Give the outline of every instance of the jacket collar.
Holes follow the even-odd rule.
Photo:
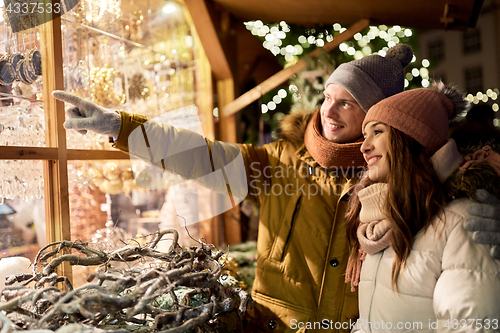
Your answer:
[[[456,144],[453,139],[449,139],[447,143],[434,153],[430,160],[433,165],[435,171],[441,183],[444,183],[460,166],[464,160],[462,156],[459,152]]]
[[[277,134],[279,139],[287,140],[293,144],[297,149],[304,144],[304,136],[309,122],[313,116],[315,112],[311,111],[298,110],[298,111],[293,112],[283,118],[279,125],[277,129]]]

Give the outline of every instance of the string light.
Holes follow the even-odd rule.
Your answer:
[[[301,35],[297,38],[300,45],[300,49],[295,45],[282,45],[282,40],[286,40],[287,32],[290,32],[290,26],[282,20],[279,24],[267,25],[260,20],[254,21],[245,22],[245,27],[255,35],[265,39],[264,47],[270,51],[276,56],[280,54],[288,61],[296,61],[294,56],[301,55],[305,49],[313,45],[320,47],[324,46],[325,42],[330,42],[334,38],[332,34],[325,31],[321,31],[316,34],[316,29],[307,29],[308,36]],[[373,50],[368,45],[371,41],[377,38],[383,39],[387,43],[387,47],[384,47],[384,51],[393,46],[401,42],[401,38],[407,38],[413,34],[411,29],[403,28],[397,25],[389,28],[383,24],[378,26],[370,26],[367,33],[364,35],[359,32],[354,35],[354,39],[361,49],[362,55],[358,52],[351,41],[349,45],[343,42],[339,50],[359,60],[362,56],[373,54]],[[332,25],[334,32],[342,32],[347,29],[340,24],[336,23]],[[379,55],[385,56],[385,52],[378,52]],[[276,46],[281,47],[278,52]],[[291,50],[292,46],[296,50]],[[289,54],[293,56],[286,56]]]
[[[252,34],[262,38],[264,47],[275,55],[284,58],[288,65],[295,63],[305,50],[312,46],[322,47],[326,43],[332,41],[335,35],[347,29],[338,23],[333,24],[330,32],[326,30],[318,31],[314,28],[307,29],[305,34],[300,35],[294,43],[287,38],[287,34],[291,31],[291,27],[284,21],[268,25],[259,20],[245,22],[246,27]],[[407,41],[413,34],[412,30],[398,25],[392,26],[380,25],[378,26],[370,26],[364,33],[360,32],[356,33],[352,41],[343,42],[339,46],[339,50],[354,59],[360,59],[366,56],[374,54],[385,56],[388,49],[393,46]],[[430,83],[429,68],[431,64],[428,59],[421,59],[421,66],[413,66],[410,72],[405,75],[405,87],[414,86],[415,82],[426,88]],[[262,112],[265,113],[276,108],[286,96],[285,89],[280,89],[285,93],[285,97],[278,94],[266,105],[262,105]],[[499,92],[491,89],[480,96],[471,96],[468,100],[473,101],[495,100],[498,98]],[[376,39],[381,40],[386,43],[382,48],[372,49],[371,43]],[[414,55],[410,63],[416,63],[418,57]],[[288,89],[295,99],[292,85]]]
[[[427,79],[429,78],[429,72],[427,68],[423,67],[421,68],[420,68],[419,72],[422,78]]]
[[[277,94],[278,94],[279,97],[284,98],[287,96],[287,93],[285,89],[280,89]]]
[[[468,102],[472,103],[477,104],[480,102],[484,102],[484,103],[488,102],[491,98],[492,101],[496,101],[498,97],[499,91],[496,87],[495,89],[487,89],[485,93],[481,92],[477,92],[476,95],[474,95],[469,93],[465,98]],[[492,107],[496,105],[497,105],[496,108],[498,108],[498,106],[495,102]]]

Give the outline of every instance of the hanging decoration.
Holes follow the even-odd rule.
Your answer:
[[[109,162],[103,165],[96,164],[88,170],[88,175],[90,176],[92,184],[97,186],[103,193],[110,194],[119,194],[123,191],[127,196],[131,190],[138,189],[137,185],[135,183],[134,175],[132,169],[129,167],[121,167],[115,162]]]
[[[135,73],[130,80],[129,95],[130,100],[134,101],[138,99],[147,99],[150,95],[150,90],[148,82],[144,75],[141,73]]]
[[[93,102],[104,107],[114,107],[119,106],[125,103],[126,99],[125,80],[122,72],[106,65],[107,66],[93,68],[90,72],[91,92],[91,97]]]
[[[36,45],[37,31],[35,28],[35,22],[28,21],[33,25],[28,28],[30,30],[13,33],[8,25],[9,21],[4,12],[4,23],[3,23],[5,34],[5,53],[0,59],[0,85],[9,85],[16,81],[19,81],[26,84],[31,84],[36,81],[39,76],[42,75],[42,61],[41,52],[32,46]],[[28,29],[24,27],[22,30]]]
[[[111,213],[111,204],[112,202],[110,194],[105,194],[106,199],[105,210],[107,214],[105,228],[97,230],[94,234],[92,238],[92,242],[99,250],[104,251],[113,251],[118,249],[122,247],[125,240],[129,238],[128,234],[124,229],[119,227],[115,227],[114,224]]]

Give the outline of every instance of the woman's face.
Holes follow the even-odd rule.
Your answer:
[[[368,176],[372,181],[379,182],[385,182],[390,171],[389,162],[387,156],[387,149],[390,127],[384,123],[378,122],[369,122],[364,129],[363,135],[365,139],[361,147],[361,151],[368,167]]]

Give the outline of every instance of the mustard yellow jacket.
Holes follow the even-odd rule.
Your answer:
[[[258,238],[258,252],[256,276],[252,291],[253,307],[246,315],[247,332],[348,332],[358,316],[357,292],[350,292],[350,285],[343,282],[348,258],[348,250],[344,220],[350,190],[357,180],[357,170],[335,170],[328,172],[316,163],[303,144],[305,128],[312,114],[296,112],[283,120],[280,128],[282,139],[261,147],[245,144],[238,145],[244,161],[248,186],[248,199],[260,206],[260,220]],[[120,112],[122,120],[120,134],[113,146],[128,152],[128,137],[133,130],[147,121],[144,116]],[[190,139],[183,131],[175,131],[162,125],[150,125],[163,127],[169,133],[166,137],[182,142]],[[208,150],[216,144],[222,145],[222,150],[226,149],[225,144],[207,140]],[[174,170],[187,178],[191,177],[188,170]],[[175,164],[170,167],[167,162],[166,169],[175,169]]]

